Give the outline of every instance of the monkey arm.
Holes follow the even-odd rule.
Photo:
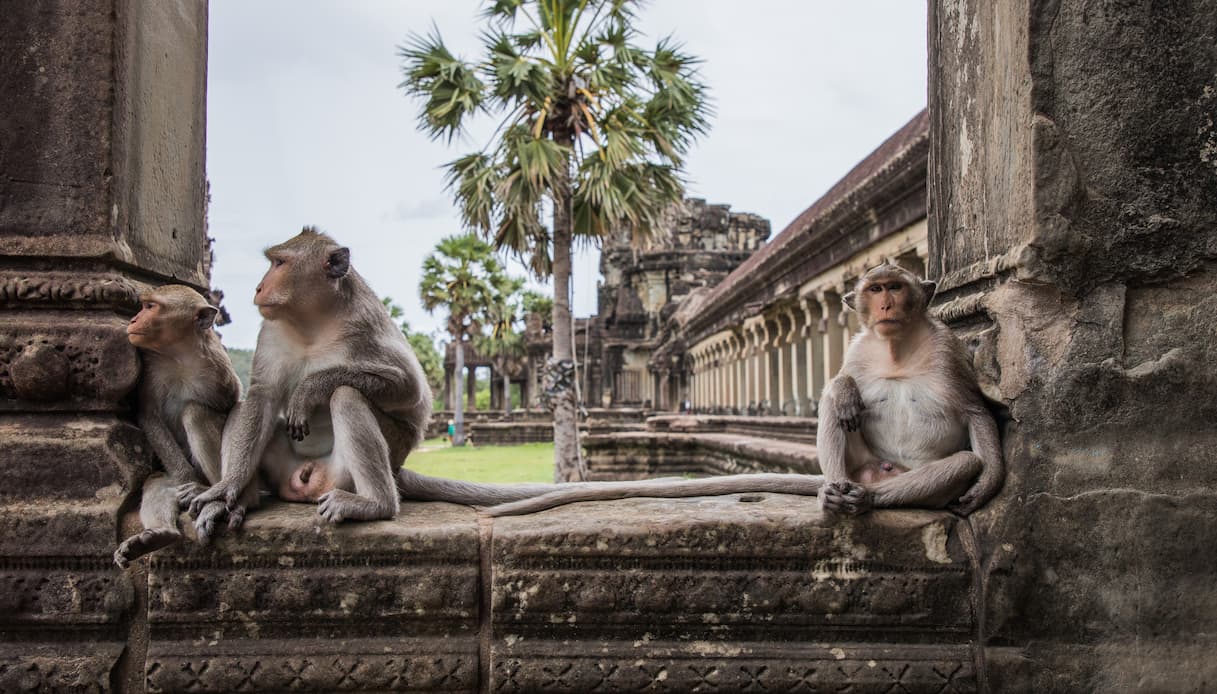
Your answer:
[[[230,510],[238,507],[243,491],[249,486],[257,471],[257,467],[268,444],[276,429],[274,425],[274,400],[272,395],[253,388],[245,400],[237,404],[229,415],[223,434],[221,452],[221,479],[209,489],[194,497],[190,504],[190,513],[196,517],[209,502],[222,499]]]
[[[298,441],[309,435],[308,416],[321,404],[328,403],[337,387],[346,386],[355,389],[372,403],[381,403],[404,400],[410,395],[408,381],[397,372],[387,369],[377,372],[366,370],[356,370],[345,367],[331,367],[314,372],[303,378],[290,397],[286,411],[286,426],[289,437]]]
[[[164,422],[158,415],[150,412],[142,406],[138,418],[138,422],[153,450],[157,455],[169,476],[175,483],[184,484],[198,481],[198,474]]]
[[[221,480],[221,441],[226,414],[211,409],[197,402],[188,402],[184,407],[182,415],[183,425],[192,457],[196,461],[208,484],[213,484]]]
[[[952,509],[963,515],[968,515],[982,506],[995,496],[1003,484],[1005,472],[1004,460],[996,424],[991,414],[980,405],[969,412],[969,434],[972,451],[979,457],[982,463],[982,469],[970,488],[952,505]]]
[[[850,418],[860,418],[861,400],[857,385],[852,377],[842,374],[830,381],[822,396],[818,411],[817,434],[817,454],[821,471],[828,483],[848,481],[847,449]]]

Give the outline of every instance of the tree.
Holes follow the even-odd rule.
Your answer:
[[[485,307],[483,313],[483,323],[490,333],[475,337],[474,344],[479,353],[490,357],[495,368],[501,376],[504,408],[509,414],[511,409],[510,377],[508,372],[511,362],[525,353],[523,337],[517,329],[517,325],[522,317],[521,294],[524,280],[503,275],[495,289],[494,301]]]
[[[436,245],[435,250],[424,258],[419,289],[420,299],[425,309],[432,313],[440,307],[448,310],[447,330],[453,339],[455,357],[456,381],[454,446],[464,445],[464,347],[467,337],[480,331],[482,309],[494,302],[495,288],[501,284],[503,270],[490,245],[471,234],[446,237]]]
[[[440,392],[443,386],[443,359],[432,338],[427,334],[413,331],[408,321],[404,317],[404,310],[393,302],[392,297],[383,297],[382,302],[388,310],[392,319],[399,322],[402,333],[406,337],[422,367],[429,386],[434,394]]]
[[[439,35],[410,35],[401,51],[405,78],[400,87],[422,100],[418,126],[434,138],[452,140],[477,113],[497,113],[502,119],[493,141],[484,149],[448,163],[447,181],[466,226],[519,255],[539,277],[552,274],[554,287],[552,388],[556,481],[582,479],[577,462],[576,404],[573,389],[573,338],[569,303],[572,241],[576,235],[597,239],[624,227],[638,245],[644,245],[656,234],[663,211],[683,196],[682,159],[695,137],[706,131],[709,105],[695,69],[699,61],[683,53],[670,36],[659,40],[652,51],[636,46],[631,21],[642,0],[495,0],[486,6],[485,56],[479,63],[469,63],[451,54]],[[540,218],[546,202],[553,217],[548,230]]]

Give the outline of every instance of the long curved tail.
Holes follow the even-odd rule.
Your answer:
[[[493,506],[484,511],[491,516],[522,515],[576,502],[642,497],[663,498],[676,498],[762,492],[780,493],[813,496],[817,495],[823,485],[823,476],[816,475],[766,473],[756,473],[696,479],[673,479],[608,482],[573,483],[565,485],[482,485],[478,486],[526,487],[550,487],[548,494],[525,494],[512,501]]]

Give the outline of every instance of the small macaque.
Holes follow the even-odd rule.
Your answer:
[[[220,445],[226,418],[240,397],[240,383],[213,327],[218,310],[190,287],[167,284],[141,296],[141,309],[130,321],[127,328],[129,342],[140,350],[143,372],[138,390],[137,421],[165,470],[150,476],[143,485],[140,515],[144,530],[122,542],[113,556],[118,567],[125,568],[137,557],[181,541],[178,519],[180,503],[221,477]],[[200,541],[207,542],[226,510],[222,503],[207,506],[198,516],[196,528]]]

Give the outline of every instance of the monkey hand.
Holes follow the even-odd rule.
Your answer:
[[[175,492],[180,510],[190,508],[194,499],[207,489],[205,486],[196,482],[190,482],[177,485]]]
[[[309,435],[308,417],[315,405],[306,387],[298,387],[290,399],[286,411],[286,430],[290,440],[301,441]]]
[[[220,482],[200,493],[190,502],[190,514],[197,519],[204,507],[213,501],[222,500],[227,509],[231,509],[237,506],[237,500],[240,493],[240,489],[222,479]]]
[[[837,415],[842,427],[849,432],[858,431],[861,427],[862,414],[865,407],[860,391],[854,379],[848,376],[844,376],[839,379],[835,392],[836,407]]]
[[[948,509],[960,515],[967,516],[980,508],[996,495],[1001,486],[1002,480],[1000,473],[986,474],[987,471],[981,473],[974,484],[956,501],[948,505]]]
[[[862,485],[847,481],[829,483],[823,487],[820,493],[821,506],[826,512],[849,515],[859,515],[870,511],[872,507],[871,492]]]

